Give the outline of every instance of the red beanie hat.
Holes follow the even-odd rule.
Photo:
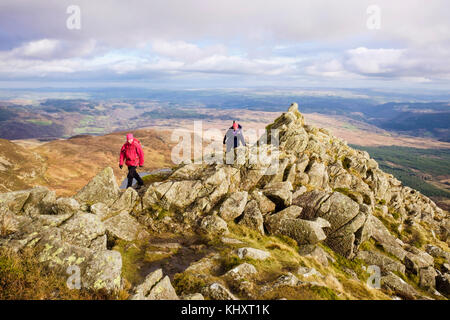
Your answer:
[[[132,133],[130,133],[126,135],[126,137],[127,141],[133,139],[134,138]]]
[[[238,129],[238,124],[239,123],[235,122],[233,124],[233,129],[236,130]]]

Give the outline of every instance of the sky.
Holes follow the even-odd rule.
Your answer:
[[[420,88],[450,90],[450,0],[333,0],[327,1],[275,0],[164,0],[160,1],[116,0],[0,0],[0,87],[12,87],[67,84],[76,86],[86,84],[142,85],[152,87],[247,87],[251,86],[330,87]]]

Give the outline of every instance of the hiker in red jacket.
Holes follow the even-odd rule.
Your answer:
[[[136,169],[137,166],[142,167],[144,163],[144,155],[142,147],[140,143],[137,139],[133,137],[133,134],[129,133],[126,137],[127,141],[122,147],[120,153],[119,166],[121,170],[125,159],[125,163],[128,167],[128,176],[127,174],[128,181],[127,188],[132,186],[133,178],[137,180],[138,184],[139,185],[135,188],[139,190],[144,183],[142,179],[137,172]]]

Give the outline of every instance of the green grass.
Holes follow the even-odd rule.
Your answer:
[[[127,294],[124,292],[120,292],[116,295],[109,294],[103,291],[92,291],[81,288],[81,290],[73,289],[69,289],[66,283],[67,276],[48,268],[43,264],[39,262],[37,255],[31,248],[19,253],[15,253],[4,249],[0,249],[0,300],[88,300],[111,299],[119,299],[126,298]]]
[[[339,300],[339,298],[335,292],[331,289],[327,287],[321,286],[313,286],[309,289],[320,297],[326,300]]]
[[[202,288],[206,286],[205,281],[200,278],[196,275],[188,272],[178,273],[174,275],[173,281],[173,285],[178,295],[189,294],[200,292]]]

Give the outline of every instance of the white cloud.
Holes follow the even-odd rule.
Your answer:
[[[347,56],[345,60],[345,66],[351,71],[362,74],[378,74],[378,75],[391,73],[396,70],[404,57],[405,53],[405,49],[370,49],[363,47],[358,47],[360,48],[352,49],[347,51]],[[405,63],[404,59],[402,63]]]
[[[146,77],[155,75],[171,75],[200,76],[204,79],[218,75],[230,75],[256,77],[276,82],[281,80],[302,78],[319,82],[324,78],[333,81],[357,79],[396,79],[409,82],[432,82],[436,80],[450,80],[450,21],[448,17],[450,2],[443,0],[432,0],[425,2],[421,0],[377,0],[376,4],[381,8],[381,30],[368,30],[366,26],[367,14],[365,9],[374,2],[367,0],[330,1],[266,0],[245,0],[209,1],[203,0],[129,1],[111,0],[107,3],[100,1],[78,0],[82,16],[81,30],[67,30],[65,22],[67,18],[66,8],[72,2],[64,0],[25,1],[1,0],[0,9],[0,54],[0,80],[24,77],[44,77],[53,75],[76,74],[90,76]]]

